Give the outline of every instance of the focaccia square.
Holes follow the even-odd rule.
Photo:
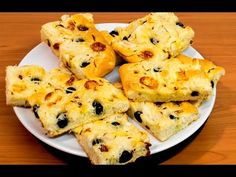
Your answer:
[[[119,72],[125,95],[130,99],[134,101],[162,102],[176,101],[197,100],[201,100],[208,99],[212,94],[212,88],[220,78],[225,72],[223,68],[215,65],[211,62],[207,60],[196,59],[188,57],[183,57],[183,54],[174,58],[171,58],[167,60],[145,61],[140,62],[136,63],[130,63],[122,65],[119,69]]]
[[[158,104],[153,103],[149,102],[131,102],[130,104],[130,108],[128,112],[128,115],[138,122],[141,126],[147,130],[157,138],[158,140],[163,141],[167,140],[169,138],[181,130],[185,128],[194,121],[198,119],[199,117],[198,110],[195,106],[188,102],[179,102],[177,103],[173,102]]]
[[[104,164],[102,165],[111,164],[125,164],[136,161],[136,159],[150,154],[149,146],[151,145],[149,141],[148,135],[144,132],[139,130],[135,126],[128,122],[127,115],[123,114],[115,114],[104,118],[106,119],[101,120],[81,126],[73,130],[80,144],[83,148],[86,153],[93,164]]]
[[[21,67],[15,66],[8,66],[6,69],[6,79],[5,77],[6,85],[6,101],[7,105],[17,106],[28,107],[30,106],[28,98],[34,93],[36,93],[40,88],[45,77],[45,71],[42,67],[34,65],[27,65],[23,66],[19,66]]]
[[[177,56],[189,46],[191,45],[194,36],[194,32],[191,27],[187,26],[180,22],[177,16],[173,13],[151,13],[147,15],[132,22],[126,27],[118,27],[109,33],[113,38],[110,37],[103,32],[103,34],[108,41],[112,46],[115,51],[128,62],[137,62],[145,60],[161,60]]]
[[[31,103],[34,112],[38,117],[42,123],[43,126],[47,132],[48,136],[53,137],[64,133],[80,125],[98,120],[115,113],[122,113],[127,111],[129,107],[129,102],[128,100],[119,89],[116,88],[110,83],[106,80],[101,78],[93,78],[92,80],[86,79],[78,80],[74,81],[74,85],[70,85],[69,88],[65,87],[59,87],[51,89],[50,87],[46,87],[36,94],[32,95],[30,103]]]
[[[41,29],[41,40],[45,42],[60,59],[64,65],[66,67],[72,72],[80,79],[84,78],[97,77],[102,77],[112,71],[115,66],[116,60],[115,54],[112,48],[108,44],[101,33],[96,29],[93,23],[93,19],[92,14],[88,13],[83,13],[85,14],[63,15],[60,21],[50,22],[43,25]]]

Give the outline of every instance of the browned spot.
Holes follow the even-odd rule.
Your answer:
[[[174,112],[177,114],[179,114],[183,112],[183,110],[178,110]]]
[[[74,75],[73,77],[72,75],[68,81],[66,81],[66,85],[72,85],[75,79]]]
[[[149,148],[151,145],[151,144],[147,142],[144,144],[146,144],[145,148],[147,149],[147,154],[145,155],[149,156],[150,155],[150,151]]]
[[[49,92],[45,97],[45,100],[48,100],[53,94],[53,92]]]
[[[53,105],[54,105],[62,99],[61,95],[60,97],[59,95],[54,102],[50,102],[46,105],[49,106],[49,107]]]
[[[102,144],[100,147],[100,151],[103,152],[108,152],[108,150],[107,146],[106,146]]]
[[[145,76],[140,78],[140,83],[152,89],[156,89],[158,85],[157,81],[151,77]]]
[[[77,30],[82,31],[87,31],[89,28],[83,25],[80,25],[76,27],[79,29]]]
[[[121,83],[122,82],[116,82],[113,84],[116,88],[121,89],[123,89],[123,87]]]
[[[75,28],[75,23],[73,21],[69,21],[68,26],[67,28],[73,31]]]
[[[104,51],[106,49],[106,45],[103,44],[99,42],[97,42],[93,43],[90,47],[91,47],[93,51],[99,52],[100,51]]]
[[[93,80],[89,80],[85,82],[84,87],[87,89],[91,89],[96,90],[99,85],[97,81]]]
[[[60,44],[59,43],[55,43],[53,46],[54,49],[57,50],[59,49]]]
[[[187,80],[188,78],[185,71],[179,71],[178,74],[178,78],[182,80]]]
[[[139,56],[144,59],[149,59],[153,57],[153,53],[150,51],[143,51]]]
[[[82,133],[82,129],[79,134],[80,136]]]
[[[83,131],[85,132],[91,132],[91,130],[92,129],[88,128]]]
[[[152,145],[150,143],[146,142],[145,141],[146,147],[147,148],[148,148]]]
[[[150,129],[149,126],[146,125],[145,127],[148,129]]]

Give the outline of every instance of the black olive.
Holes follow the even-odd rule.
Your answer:
[[[69,94],[74,92],[75,91],[77,90],[73,87],[69,87],[66,89],[66,93]]]
[[[91,63],[86,61],[84,62],[79,66],[82,68],[83,68],[89,65]]]
[[[38,113],[39,105],[34,105],[33,108],[33,112],[36,118],[40,118],[39,117]]]
[[[154,102],[155,105],[160,106],[164,103],[162,102]]]
[[[160,42],[155,38],[150,38],[150,42],[155,45]]]
[[[38,78],[31,78],[31,81],[42,81]]]
[[[142,123],[141,114],[144,114],[140,111],[136,111],[134,114],[135,119],[139,122]]]
[[[61,24],[55,26],[58,27],[58,26],[64,28],[66,28]]]
[[[156,67],[152,69],[154,70],[152,71],[157,72],[161,72],[161,68],[160,67]]]
[[[197,91],[193,91],[191,94],[191,96],[199,96],[199,92]]]
[[[103,111],[103,106],[101,105],[102,104],[97,101],[93,101],[92,105],[95,109],[95,113],[98,115],[100,115]]]
[[[141,23],[144,24],[148,21],[146,20]]]
[[[79,38],[74,41],[78,42],[82,42],[86,41],[82,38]]]
[[[127,40],[129,39],[125,36],[125,38],[124,36],[122,40]]]
[[[68,125],[68,121],[67,117],[65,113],[61,113],[57,115],[57,120],[58,118],[57,124],[59,128],[63,128],[67,126]]]
[[[118,31],[113,30],[113,32],[112,30],[109,34],[114,37],[119,35]]]
[[[102,139],[94,139],[92,142],[92,144],[93,146],[102,142]]]
[[[173,115],[169,115],[169,118],[172,119],[172,120],[178,118]]]
[[[181,26],[179,27],[185,28],[184,24],[180,22],[176,22],[176,25]]]
[[[127,37],[128,36],[124,36],[122,40],[128,40],[130,38],[131,34]]]
[[[17,76],[20,77],[18,78],[22,80],[23,78],[23,76],[22,75]]]
[[[179,106],[181,106],[179,105],[183,102],[179,101],[174,101],[176,102],[172,102],[174,103]]]
[[[211,81],[211,87],[214,88],[214,83],[215,82]]]
[[[40,81],[42,81],[38,78],[31,78],[31,81],[35,83],[33,84],[39,84]]]
[[[81,25],[77,26],[78,30],[81,31],[87,31],[88,29],[88,27]]]
[[[47,38],[47,43],[50,48],[51,45],[49,38],[48,40]]]
[[[119,126],[121,124],[118,122],[112,122],[111,124],[115,126]]]
[[[133,156],[132,152],[130,152],[126,150],[124,150],[121,155],[119,159],[119,163],[124,163],[130,160]]]

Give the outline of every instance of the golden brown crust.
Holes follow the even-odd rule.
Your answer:
[[[65,68],[56,68],[46,73],[43,68],[36,66],[24,66],[22,67],[12,66],[7,67],[7,74],[6,78],[7,84],[6,90],[7,94],[7,103],[16,106],[31,106],[36,118],[39,118],[44,128],[47,132],[48,136],[53,137],[64,133],[79,125],[97,120],[109,115],[116,113],[122,113],[127,111],[129,107],[129,101],[120,90],[116,88],[108,81],[102,78],[83,79],[79,80]]]
[[[113,31],[109,33],[113,38],[109,37],[104,31],[103,34],[106,38],[112,45],[113,49],[122,57],[129,62],[137,62],[145,60],[160,60],[176,56],[188,47],[192,42],[192,38],[194,37],[194,33],[192,29],[188,26],[184,26],[174,14],[175,13],[151,13],[143,17],[132,22],[126,27],[118,27]]]
[[[211,62],[207,60],[193,59],[182,55],[167,60],[151,61],[143,61],[139,63],[131,63],[122,65],[119,69],[121,80],[125,94],[128,98],[134,101],[146,101],[157,102],[180,101],[206,99],[212,94],[212,80],[214,81],[214,85],[224,73],[224,69],[215,65]],[[209,73],[209,68],[214,68],[212,72]]]
[[[128,118],[127,115],[121,114],[115,114],[104,118],[106,119],[96,121],[91,123],[80,126],[73,130],[80,144],[86,153],[93,164],[126,164],[135,161],[138,157],[146,156],[150,154],[149,148],[150,144],[148,137],[146,133],[137,129],[135,126],[128,122]]]
[[[51,22],[46,24],[42,26],[41,33],[41,38],[45,43],[49,45],[54,53],[58,56],[65,66],[79,78],[101,77],[112,71],[115,66],[116,60],[115,54],[112,48],[108,44],[101,33],[94,26],[91,14],[75,14],[75,15],[63,17],[61,21]]]
[[[181,130],[185,128],[199,117],[197,107],[196,107],[188,102],[180,102],[176,103],[174,102],[164,103],[160,104],[160,103],[156,104],[149,102],[131,102],[130,104],[130,108],[128,112],[128,115],[138,122],[140,125],[156,137],[158,140],[163,141],[167,140],[169,138]]]
[[[56,88],[52,86],[55,89],[49,89],[45,88],[39,95],[36,94],[31,96],[31,104],[37,104],[38,108],[38,116],[44,127],[47,131],[49,136],[54,137],[66,132],[80,125],[98,120],[115,113],[122,113],[127,111],[129,107],[129,103],[127,99],[120,90],[117,89],[111,84],[106,80],[101,78],[94,78],[90,79],[75,80],[72,85],[68,86],[61,84],[61,87]],[[57,122],[61,120],[61,122]]]
[[[8,66],[6,69],[6,79],[5,77],[6,85],[6,104],[8,105],[17,106],[28,107],[30,106],[28,97],[40,89],[42,84],[41,84],[45,78],[45,71],[42,67],[33,65],[26,65],[21,67],[13,66]]]

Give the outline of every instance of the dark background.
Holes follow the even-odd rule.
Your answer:
[[[47,11],[78,11],[82,12],[108,11],[110,12],[115,11],[120,11],[118,12],[125,11],[176,11],[203,11],[207,12],[218,11],[236,11],[236,0],[0,0],[0,11],[4,12],[11,11],[17,12],[26,11],[30,12],[31,11],[36,11],[40,12]]]

